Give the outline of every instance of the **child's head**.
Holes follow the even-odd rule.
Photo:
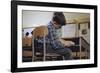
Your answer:
[[[26,32],[26,36],[30,35],[29,34],[29,32]]]
[[[66,20],[64,14],[61,12],[54,12],[52,20],[54,25],[56,28],[60,28],[62,26],[66,24]]]

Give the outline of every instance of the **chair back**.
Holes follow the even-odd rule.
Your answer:
[[[47,26],[38,26],[40,27],[36,27],[33,31],[33,37],[35,38],[40,37],[44,37],[48,35],[48,30]]]

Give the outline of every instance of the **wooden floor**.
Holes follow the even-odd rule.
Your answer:
[[[32,62],[32,51],[23,51],[23,60],[22,58],[23,62]],[[62,57],[58,56],[52,56],[52,53],[51,56],[46,56],[46,61],[50,61],[63,60]],[[37,52],[37,56],[34,57],[34,61],[43,61],[43,55],[42,55],[38,53]],[[75,53],[77,52],[73,52],[72,55],[74,59],[75,60],[76,60],[80,59],[80,52]],[[86,54],[86,52],[81,52],[81,59],[86,59],[87,59]]]

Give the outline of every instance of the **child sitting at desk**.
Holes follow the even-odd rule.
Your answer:
[[[61,12],[55,12],[53,16],[52,21],[51,20],[47,27],[48,29],[49,35],[48,33],[48,38],[50,42],[51,45],[56,52],[57,53],[63,56],[64,56],[65,61],[66,60],[70,60],[73,59],[72,56],[72,51],[68,48],[64,47],[67,46],[69,46],[75,44],[71,41],[66,41],[62,39],[60,39],[57,35],[57,29],[59,29],[64,25],[66,24],[66,20],[64,14]]]

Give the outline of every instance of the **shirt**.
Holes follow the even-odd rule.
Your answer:
[[[56,34],[56,29],[53,25],[52,22],[50,22],[47,27],[48,29],[48,39],[50,42],[51,46],[55,49],[59,49],[64,48],[64,46],[59,40],[59,38]]]
[[[56,36],[60,38],[62,35],[61,28],[57,29],[56,30]]]

